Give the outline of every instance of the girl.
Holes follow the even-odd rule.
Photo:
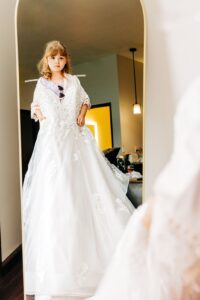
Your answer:
[[[37,138],[24,180],[22,200],[23,206],[24,246],[24,287],[26,295],[35,295],[35,300],[60,299],[77,299],[92,296],[119,239],[134,209],[126,194],[129,178],[114,166],[110,164],[98,147],[93,135],[85,125],[85,116],[87,111],[91,106],[90,100],[76,75],[71,74],[70,58],[65,46],[60,41],[52,41],[47,44],[43,57],[38,65],[39,71],[42,76],[38,80],[31,105],[31,118],[41,123]]]

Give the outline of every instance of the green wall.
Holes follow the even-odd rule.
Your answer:
[[[89,95],[92,104],[99,104],[104,103],[111,102],[112,112],[113,137],[114,147],[121,147],[121,136],[120,125],[119,102],[119,88],[118,79],[117,58],[118,57],[114,54],[102,57],[102,58],[81,64],[73,65],[73,74],[85,74],[88,76],[79,78],[83,87]]]

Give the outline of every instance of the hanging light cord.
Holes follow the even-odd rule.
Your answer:
[[[130,48],[131,53],[132,51],[133,59],[133,68],[134,82],[134,86],[135,100],[135,104],[137,104],[137,96],[136,81],[136,75],[135,66],[134,53],[136,50],[136,48]]]

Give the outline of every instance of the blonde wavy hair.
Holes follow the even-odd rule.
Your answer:
[[[70,54],[65,45],[59,41],[51,41],[46,44],[46,45],[43,56],[38,63],[37,66],[39,73],[47,79],[51,79],[52,75],[52,73],[48,65],[47,58],[48,57],[57,55],[58,53],[62,56],[65,56],[67,60],[67,61],[64,67],[61,72],[64,76],[64,73],[72,73],[71,58]]]

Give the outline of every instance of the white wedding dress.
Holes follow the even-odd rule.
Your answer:
[[[132,213],[134,208],[126,196],[129,179],[128,175],[124,174],[114,166],[110,164],[99,149],[95,139],[90,131],[85,125],[81,127],[77,125],[76,121],[82,103],[87,103],[90,109],[90,100],[76,75],[65,74],[64,83],[64,99],[60,102],[58,96],[51,90],[43,85],[40,77],[35,88],[33,100],[31,104],[31,117],[36,119],[34,115],[36,105],[39,104],[42,114],[47,118],[40,121],[40,127],[37,138],[24,180],[22,198],[23,224],[24,283],[24,292],[28,295],[36,295],[36,299],[54,299],[54,297],[87,297],[93,295],[117,244]]]
[[[94,297],[90,297],[88,300],[200,300],[200,78],[190,86],[179,105],[175,118],[174,134],[174,149],[170,159],[166,166],[157,179],[154,189],[154,202],[152,212],[152,218],[150,227],[145,226],[144,219],[149,208],[150,202],[148,201],[136,210],[129,221],[122,237],[117,247],[103,278],[100,283]]]

